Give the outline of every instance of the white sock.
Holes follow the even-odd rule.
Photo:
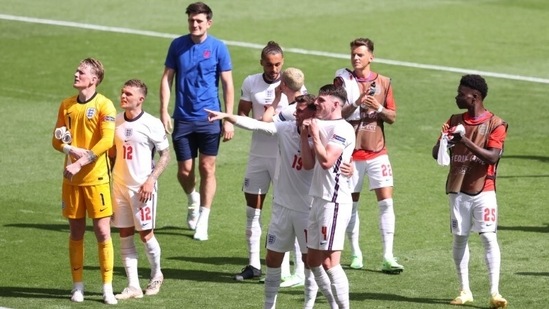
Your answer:
[[[314,275],[315,281],[319,289],[326,298],[328,303],[331,309],[338,308],[336,301],[332,292],[330,279],[322,266],[312,267],[311,270]]]
[[[153,279],[162,274],[161,271],[160,261],[161,257],[161,249],[159,244],[154,234],[153,237],[147,241],[144,245],[146,254],[150,265],[151,271],[150,278]]]
[[[470,291],[469,280],[469,272],[468,267],[470,255],[469,251],[468,240],[468,236],[453,235],[453,257],[459,281],[460,281],[461,289],[464,291]]]
[[[276,301],[279,288],[281,280],[281,268],[275,268],[267,267],[266,272],[264,294],[265,299],[264,306],[265,309],[269,308],[270,309],[276,307]]]
[[[137,252],[134,241],[134,235],[127,237],[120,237],[120,249],[122,261],[123,263],[128,280],[128,286],[140,288],[138,273],[138,257]]]
[[[103,295],[109,294],[113,294],[113,290],[112,283],[104,283],[103,286]]]
[[[191,193],[186,194],[189,199],[191,199],[191,198],[193,195],[194,194],[198,193],[195,189],[194,187]]]
[[[497,235],[493,231],[488,233],[481,233],[480,237],[484,246],[485,252],[485,261],[489,272],[490,290],[490,294],[499,294],[499,285],[500,271],[501,257],[499,245],[497,241]]]
[[[84,290],[84,286],[83,282],[73,282],[73,290],[79,290],[83,292]]]
[[[260,254],[260,242],[262,232],[261,227],[261,209],[257,209],[247,206],[246,207],[247,224],[246,227],[246,237],[248,245],[249,259],[249,264],[257,269],[261,269]]]
[[[194,188],[193,191],[191,193],[187,194],[188,204],[190,206],[197,203],[200,203],[200,195]]]
[[[294,274],[301,277],[302,278],[304,278],[304,271],[305,267],[302,258],[302,256],[298,240],[296,237],[294,244],[294,251],[295,255],[294,256]]]
[[[315,304],[316,297],[319,289],[317,284],[316,283],[314,275],[311,270],[306,268],[304,271],[305,278],[304,289],[304,309],[313,309]]]
[[[205,206],[200,206],[200,213],[197,222],[196,229],[196,233],[201,234],[207,234],[208,232],[208,224],[210,212],[210,208],[204,207]]]
[[[332,292],[336,300],[339,309],[345,309],[350,307],[349,302],[349,284],[348,279],[343,269],[340,264],[339,264],[326,271],[327,274],[330,279]]]
[[[378,202],[379,210],[379,227],[382,239],[383,249],[384,258],[388,259],[393,257],[393,246],[395,227],[395,216],[393,206],[393,198],[388,198],[390,199],[385,199]]]
[[[358,206],[359,202],[353,202],[352,214],[346,230],[346,233],[349,240],[350,246],[351,256],[362,256],[361,250],[359,246],[359,230],[360,224],[358,210]]]
[[[290,252],[286,252],[284,255],[281,266],[281,278],[286,278],[290,276],[291,276],[290,257]]]

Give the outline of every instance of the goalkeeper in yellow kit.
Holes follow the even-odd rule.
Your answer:
[[[52,139],[52,144],[55,149],[66,154],[62,192],[62,208],[63,216],[68,218],[70,230],[69,247],[70,262],[73,284],[71,300],[75,302],[82,302],[84,298],[83,269],[84,263],[84,235],[86,228],[86,215],[93,220],[93,226],[98,245],[98,254],[103,286],[103,301],[107,304],[116,304],[118,300],[114,297],[112,283],[114,258],[112,241],[110,234],[110,219],[113,210],[111,201],[110,180],[110,169],[107,150],[113,146],[116,110],[111,100],[96,92],[96,88],[102,81],[104,74],[104,68],[100,61],[92,58],[88,58],[81,61],[74,75],[73,87],[78,90],[78,94],[62,101],[58,113],[55,129],[64,127],[71,138],[59,139],[54,135]]]

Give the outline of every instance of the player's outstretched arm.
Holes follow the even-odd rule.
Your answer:
[[[257,131],[268,134],[273,135],[277,132],[275,124],[271,122],[267,123],[245,116],[239,116],[211,110],[205,109],[208,113],[208,121],[224,120],[236,125],[241,128],[252,131]]]

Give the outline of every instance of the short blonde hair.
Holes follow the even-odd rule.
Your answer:
[[[80,65],[85,65],[89,67],[93,75],[94,73],[98,79],[97,86],[101,83],[104,77],[104,73],[105,73],[103,65],[98,59],[92,58],[90,58],[92,57],[81,60]]]
[[[293,91],[298,91],[303,87],[304,83],[304,75],[302,71],[296,68],[288,68],[283,71],[281,77],[281,81],[289,88]]]

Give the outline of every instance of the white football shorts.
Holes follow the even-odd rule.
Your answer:
[[[393,186],[393,176],[392,169],[388,155],[382,155],[371,160],[354,161],[355,167],[355,173],[358,174],[358,179],[355,185],[353,192],[357,193],[362,191],[363,183],[366,176],[369,180],[369,190],[372,190],[380,188],[391,187]]]
[[[306,255],[307,251],[306,238],[306,232],[308,221],[308,213],[301,212],[293,210],[287,207],[282,206],[273,202],[272,207],[271,222],[270,220],[266,238],[266,245],[267,249],[277,252],[284,252],[293,251],[295,246],[295,240],[297,237],[301,252]]]
[[[495,232],[497,228],[498,209],[496,195],[495,191],[486,191],[474,196],[461,193],[453,194],[455,193],[448,194],[449,200],[451,223],[451,228],[452,234],[463,236],[469,235],[471,231],[480,233],[487,232]]]
[[[256,194],[267,194],[271,183],[275,178],[276,162],[277,160],[273,158],[266,158],[262,157],[250,156],[248,162],[243,185],[242,189],[245,193]]]
[[[346,230],[348,224],[352,213],[352,203],[334,203],[315,197],[313,200],[308,222],[307,235],[307,247],[313,249],[327,251],[339,251],[343,250]]]
[[[149,230],[154,229],[156,216],[157,194],[157,188],[155,183],[155,192],[152,196],[152,199],[144,203],[139,200],[139,195],[138,190],[129,188],[121,184],[113,183],[113,207],[114,213],[111,219],[111,223],[114,227],[121,228],[135,227],[136,232],[137,231]]]

